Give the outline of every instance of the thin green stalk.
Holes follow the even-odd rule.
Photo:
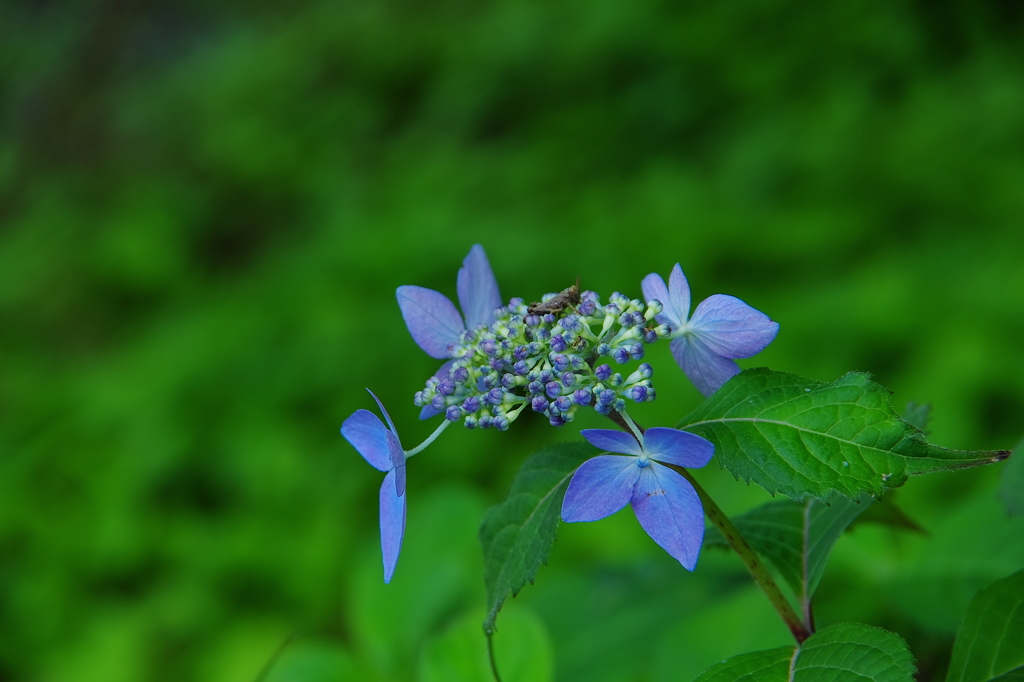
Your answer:
[[[787,626],[798,643],[802,643],[811,633],[792,607],[753,549],[728,517],[685,468],[672,466],[675,471],[679,471],[694,488],[702,502],[706,516],[724,536],[736,552],[756,583],[761,589]]]

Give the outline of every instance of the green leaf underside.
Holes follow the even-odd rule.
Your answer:
[[[812,597],[824,571],[831,549],[842,533],[859,514],[869,508],[873,500],[865,494],[859,502],[839,497],[830,506],[812,499],[799,503],[788,500],[773,501],[733,518],[734,523],[742,535],[758,554],[774,565],[802,605]],[[705,536],[705,546],[728,546],[724,538],[712,527],[708,527]]]
[[[560,443],[543,449],[528,458],[518,472],[505,501],[493,507],[485,514],[479,533],[484,552],[484,569],[487,592],[487,616],[484,626],[488,634],[492,631],[497,614],[508,595],[515,596],[528,581],[532,581],[539,567],[546,561],[555,538],[564,493],[574,471],[585,461],[596,454],[594,448],[587,443]]]
[[[708,669],[696,678],[694,682],[733,682],[739,680],[763,682],[818,682],[825,679],[831,682],[911,682],[915,669],[914,661],[904,641],[896,634],[864,624],[847,623],[834,625],[811,636],[799,647],[788,647],[744,654],[726,660]]]
[[[912,518],[890,498],[896,493],[890,493],[880,500],[877,500],[854,519],[849,528],[870,524],[884,525],[894,528],[898,528],[926,535],[929,532]]]
[[[931,405],[928,403],[919,403],[912,401],[907,404],[904,412],[903,419],[925,434],[929,433],[928,424],[931,414]]]
[[[970,603],[956,638],[946,682],[979,682],[991,680],[1024,680],[1024,569],[981,590]]]
[[[1004,459],[1010,453],[1003,451],[953,451],[928,444],[919,430],[898,416],[891,407],[888,390],[870,380],[865,373],[851,373],[830,384],[764,368],[742,371],[676,426],[712,440],[719,463],[740,479],[758,484],[773,494],[780,492],[800,501],[810,496],[829,503],[837,494],[855,500],[864,492],[878,498],[885,490],[902,485],[910,475],[975,466]]]

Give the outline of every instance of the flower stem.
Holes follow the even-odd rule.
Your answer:
[[[738,555],[757,585],[761,588],[796,640],[798,644],[802,643],[811,633],[792,607],[756,553],[746,541],[728,517],[685,468],[673,466],[694,488],[701,500],[707,517],[723,535]]]
[[[430,445],[451,423],[448,419],[444,419],[434,432],[423,442],[421,444],[410,450],[405,451],[405,457],[408,458],[420,452]]]
[[[723,535],[737,554],[758,586],[764,593],[784,622],[799,645],[812,634],[788,601],[756,553],[729,518],[685,468],[661,462],[681,474],[694,488],[701,500],[707,517]],[[617,411],[607,415],[624,430],[644,432],[644,429]]]

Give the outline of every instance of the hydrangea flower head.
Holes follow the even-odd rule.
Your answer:
[[[704,396],[710,396],[741,370],[734,359],[751,357],[765,348],[777,335],[780,325],[736,297],[719,294],[713,295],[701,302],[690,317],[690,289],[678,262],[671,271],[668,287],[660,275],[651,273],[642,282],[642,290],[647,301],[658,300],[664,307],[656,320],[671,327],[671,351],[676,361],[687,376]]]
[[[679,473],[667,467],[662,463],[691,468],[702,467],[710,461],[714,451],[714,445],[700,436],[676,429],[658,427],[649,429],[641,435],[642,441],[623,431],[598,429],[584,430],[580,433],[594,446],[623,455],[601,455],[584,462],[575,472],[564,497],[561,515],[565,522],[582,522],[599,520],[617,512],[629,503],[642,527],[654,541],[689,570],[694,570],[702,541],[704,527],[702,503],[692,485]]]
[[[392,420],[377,396],[367,389],[379,407],[386,421],[387,427],[374,413],[360,408],[342,424],[341,433],[372,467],[387,473],[380,489],[380,527],[385,583],[390,582],[400,551],[406,523],[406,458]]]

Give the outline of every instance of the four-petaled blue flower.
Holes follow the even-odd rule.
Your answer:
[[[670,325],[672,341],[670,345],[673,357],[687,376],[704,396],[710,396],[740,370],[734,359],[751,357],[765,348],[775,338],[780,326],[764,314],[737,298],[720,294],[712,295],[697,306],[692,317],[688,317],[690,308],[690,289],[678,262],[671,272],[668,288],[659,274],[650,274],[642,281],[642,291],[647,301],[658,300],[664,305],[663,311],[656,316],[657,322]]]
[[[385,584],[390,581],[400,552],[406,521],[406,458],[393,423],[388,413],[376,395],[367,389],[383,413],[387,426],[373,413],[364,409],[359,409],[342,424],[341,433],[373,467],[386,473],[380,492],[380,525]]]
[[[441,359],[450,357],[450,348],[460,343],[463,332],[494,321],[494,311],[502,304],[497,282],[482,246],[478,244],[472,247],[458,273],[457,280],[457,294],[465,317],[465,321],[449,298],[437,291],[413,285],[405,285],[397,288],[396,295],[403,317],[415,342],[431,357]],[[449,359],[434,375],[440,380],[448,377],[453,363]],[[441,412],[428,405],[423,407],[419,418],[426,419]]]
[[[693,468],[702,467],[710,461],[715,447],[702,437],[676,429],[656,427],[645,430],[642,443],[627,432],[600,429],[584,430],[580,434],[598,448],[627,455],[601,455],[586,461],[575,472],[564,497],[561,514],[565,522],[582,522],[600,520],[618,511],[630,502],[639,522],[650,537],[688,570],[694,570],[702,541],[704,526],[702,504],[694,488],[682,475],[658,462]]]

